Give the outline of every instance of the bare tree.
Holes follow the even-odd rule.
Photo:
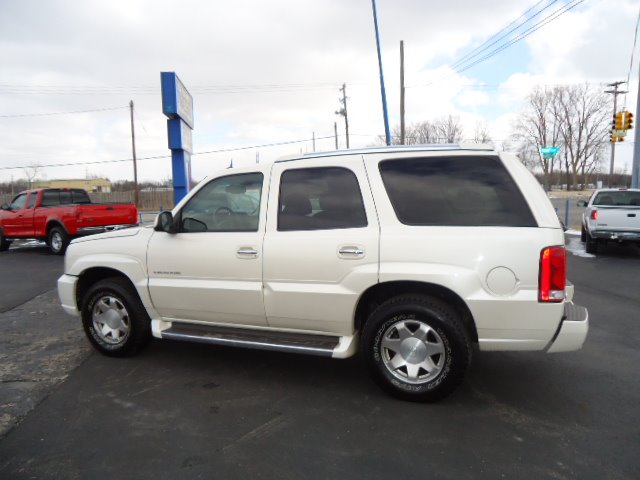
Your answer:
[[[450,115],[449,116],[440,118],[434,121],[424,121],[411,124],[405,127],[405,145],[414,145],[444,143],[457,143],[461,141],[463,137],[463,128],[459,117]],[[392,128],[392,145],[400,145],[400,127],[397,125]],[[385,140],[384,136],[379,136],[376,143],[380,145],[385,145]]]
[[[550,180],[553,174],[556,158],[546,158],[539,153],[541,147],[559,146],[561,137],[559,128],[555,121],[554,108],[554,89],[536,87],[527,98],[527,104],[516,124],[514,139],[522,144],[519,151],[522,162],[530,167],[535,165],[542,170],[544,186],[546,190],[550,190]]]
[[[463,128],[459,116],[455,116],[450,114],[446,117],[444,117],[435,121],[436,128],[437,128],[439,143],[459,143],[463,137]]]
[[[493,141],[491,137],[489,132],[487,123],[483,121],[478,121],[475,126],[474,131],[473,142],[481,144],[493,144]]]
[[[578,173],[587,169],[587,165],[592,164],[607,143],[608,119],[610,114],[607,98],[600,90],[586,84],[572,86],[558,87],[554,88],[554,119],[561,134],[564,151],[563,158],[565,170],[567,177],[567,185],[576,191],[578,183]]]
[[[428,120],[407,125],[405,128],[405,145],[414,145],[438,143],[438,131],[436,125]],[[392,128],[392,145],[400,145],[400,128],[398,124]],[[378,137],[378,143],[384,144],[385,140],[383,136]]]
[[[586,85],[557,86],[552,89],[536,87],[528,97],[525,109],[517,122],[514,137],[521,145],[520,152],[525,164],[538,166],[542,172],[545,188],[550,188],[550,180],[556,167],[564,169],[567,179],[567,185],[574,190],[578,188],[578,175],[594,172],[602,157],[602,151],[605,146],[608,126],[607,118],[609,113],[605,96],[597,89]],[[539,152],[540,147],[556,146],[561,148],[558,158],[544,158]]]
[[[29,190],[32,186],[33,181],[36,180],[38,173],[40,169],[40,164],[36,163],[33,163],[23,168],[27,181],[28,185]]]

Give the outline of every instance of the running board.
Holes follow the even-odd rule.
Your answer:
[[[340,337],[334,336],[303,334],[234,328],[194,324],[181,324],[173,323],[172,327],[161,332],[162,339],[168,339],[247,348],[289,352],[331,357],[335,347],[339,344]]]

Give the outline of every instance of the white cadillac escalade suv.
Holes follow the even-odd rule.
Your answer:
[[[461,382],[473,350],[568,351],[580,349],[588,331],[587,310],[572,303],[573,287],[565,282],[566,262],[563,231],[553,208],[539,184],[515,157],[480,146],[441,145],[354,150],[304,155],[246,168],[219,171],[203,181],[171,211],[160,214],[153,228],[135,228],[73,240],[67,252],[64,275],[58,281],[59,297],[66,312],[80,317],[89,340],[101,353],[113,356],[133,355],[151,337],[346,358],[360,351],[373,378],[384,389],[399,398],[430,402],[446,396]]]

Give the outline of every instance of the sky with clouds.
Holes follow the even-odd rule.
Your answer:
[[[51,179],[101,176],[116,180],[133,178],[128,101],[134,100],[139,179],[162,180],[171,176],[165,119],[161,110],[160,71],[175,71],[194,96],[195,123],[192,168],[195,180],[230,164],[244,165],[313,150],[312,136],[316,136],[316,150],[334,150],[334,122],[338,122],[339,145],[345,147],[343,118],[336,115],[343,82],[347,87],[351,147],[371,145],[384,132],[371,0],[240,0],[230,1],[160,0],[0,0],[0,53],[0,182],[25,176],[23,167],[31,165],[78,164],[74,166],[41,167],[38,177]],[[391,125],[399,123],[399,41],[405,41],[406,118],[408,123],[433,119],[451,114],[460,116],[470,139],[477,122],[485,122],[498,145],[510,135],[512,122],[523,107],[523,99],[533,86],[590,82],[596,86],[628,78],[639,1],[635,0],[583,0],[574,8],[493,57],[459,73],[451,66],[532,7],[549,6],[538,20],[575,0],[457,0],[377,0],[383,64]],[[626,100],[627,109],[635,111],[640,54],[636,53]],[[633,134],[616,149],[616,163],[629,171],[633,147]],[[269,148],[266,144],[296,142]]]

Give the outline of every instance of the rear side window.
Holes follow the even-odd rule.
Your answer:
[[[278,231],[341,229],[367,227],[367,221],[360,188],[355,174],[346,168],[332,167],[319,167],[287,170],[282,174],[281,179],[278,218]]]
[[[56,189],[51,190],[44,190],[41,203],[41,207],[49,207],[56,206],[60,204],[60,191]]]
[[[498,157],[458,156],[454,157],[448,156],[390,160],[382,161],[379,166],[384,184],[398,219],[406,225],[425,226],[509,226],[530,227],[537,226],[534,218],[523,196]]]
[[[85,190],[71,190],[72,199],[72,203],[77,204],[90,204],[91,202],[90,198]]]
[[[63,205],[67,205],[72,203],[71,196],[71,192],[67,190],[63,190],[61,191],[60,192],[60,203]]]

